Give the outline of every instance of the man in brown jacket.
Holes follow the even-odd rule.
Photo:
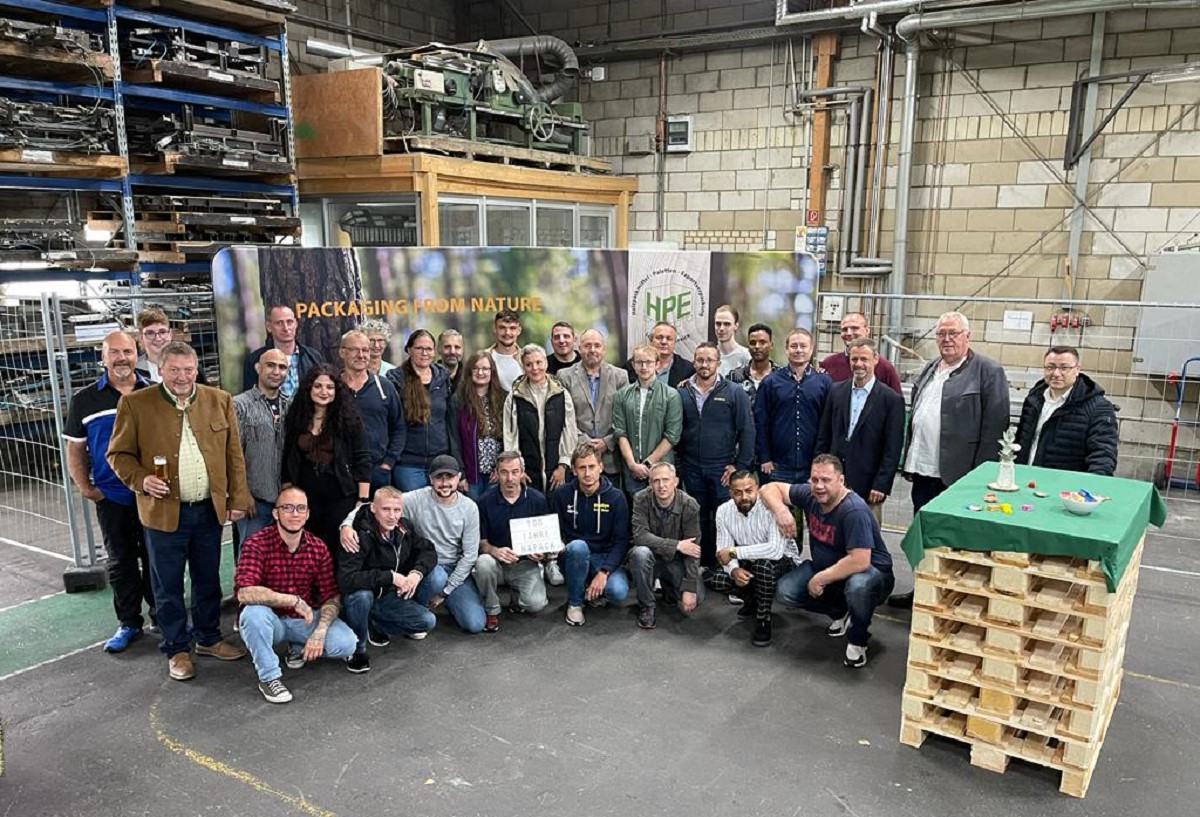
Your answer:
[[[195,351],[183,342],[171,342],[162,351],[160,384],[121,398],[106,459],[117,475],[135,494],[150,559],[152,582],[162,639],[159,647],[168,658],[170,678],[183,681],[194,677],[190,640],[196,636],[196,654],[231,661],[245,656],[245,650],[223,641],[220,629],[220,546],[223,523],[241,519],[256,506],[248,488],[236,417],[230,395],[218,389],[196,385],[198,366]],[[192,581],[192,625],[189,633],[183,578],[186,566]]]

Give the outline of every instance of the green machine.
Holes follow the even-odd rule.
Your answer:
[[[539,36],[478,43],[470,46],[431,44],[389,53],[382,57],[385,136],[437,135],[583,155],[587,127],[579,102],[563,102],[558,99],[573,87],[579,66],[572,49],[558,38]],[[529,58],[557,64],[555,80],[536,87],[515,61]]]

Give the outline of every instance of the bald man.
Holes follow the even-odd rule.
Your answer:
[[[112,653],[123,652],[143,630],[142,602],[146,603],[152,622],[155,616],[148,558],[133,492],[116,476],[105,458],[120,398],[150,384],[136,372],[137,346],[131,335],[118,331],[104,337],[101,353],[104,372],[98,380],[77,392],[71,400],[64,433],[67,441],[68,466],[71,478],[86,499],[94,502],[108,559],[107,573],[119,626],[116,632],[104,645],[104,651]]]
[[[580,362],[559,372],[558,377],[570,394],[575,408],[575,416],[580,442],[587,442],[601,458],[604,473],[614,484],[619,485],[618,461],[613,461],[617,444],[613,432],[613,407],[618,391],[629,384],[628,374],[622,369],[605,361],[606,338],[599,330],[589,329],[579,337]]]
[[[256,505],[256,512],[237,522],[237,530],[242,542],[274,521],[274,505],[279,492],[281,466],[284,443],[284,420],[292,400],[282,392],[282,385],[287,381],[290,368],[290,357],[280,349],[267,348],[254,365],[257,379],[255,385],[232,398],[238,420],[240,440],[247,469],[247,481]],[[235,546],[235,561],[239,549]]]

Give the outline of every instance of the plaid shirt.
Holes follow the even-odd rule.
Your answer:
[[[339,594],[334,575],[332,559],[326,546],[321,540],[306,530],[301,532],[301,543],[293,554],[281,538],[277,524],[272,524],[254,534],[242,544],[234,580],[235,593],[243,587],[262,586],[279,593],[299,596],[314,609]],[[283,617],[300,618],[293,608],[274,608],[277,614]]]

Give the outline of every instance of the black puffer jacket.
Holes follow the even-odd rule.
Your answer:
[[[1042,467],[1111,476],[1116,468],[1118,452],[1118,429],[1114,406],[1104,395],[1104,390],[1087,375],[1080,374],[1065,403],[1052,414],[1043,427],[1033,465]],[[1047,384],[1043,381],[1032,388],[1023,404],[1016,439],[1021,446],[1015,458],[1019,464],[1029,464],[1029,452],[1045,400]]]

